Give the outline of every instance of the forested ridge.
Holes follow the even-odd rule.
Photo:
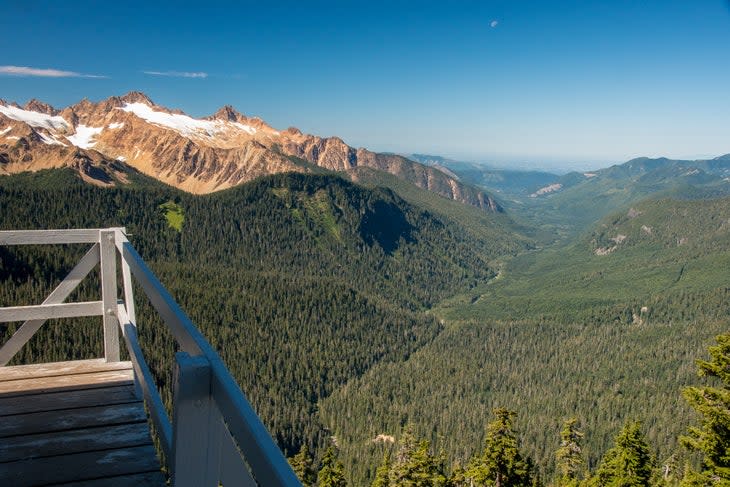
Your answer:
[[[68,170],[0,178],[0,229],[126,226],[134,245],[222,357],[306,485],[579,485],[674,485],[684,478],[688,485],[714,485],[715,466],[702,463],[703,443],[686,430],[703,406],[682,399],[682,390],[697,383],[695,362],[730,325],[730,292],[725,275],[730,259],[730,200],[648,201],[610,216],[567,246],[537,251],[501,215],[485,223],[482,216],[392,183],[385,175],[367,174],[367,180],[389,182],[395,191],[375,186],[366,189],[330,175],[277,175],[209,196],[192,196],[136,175],[129,187],[101,189],[83,184]],[[0,305],[38,303],[86,250],[78,245],[59,248],[0,248]],[[92,319],[48,324],[18,356],[17,362],[100,356],[100,327]],[[139,302],[140,330],[146,353],[168,401],[173,345],[149,307]],[[642,463],[635,476],[628,480],[621,469],[625,459]],[[98,293],[93,274],[78,295]],[[13,324],[3,330],[3,342],[14,329]],[[694,454],[681,445],[695,442]]]
[[[134,245],[196,324],[218,350],[285,452],[296,452],[303,443],[319,448],[329,434],[317,417],[317,402],[342,384],[380,362],[399,361],[436,337],[443,326],[423,311],[458,288],[474,286],[495,274],[491,259],[515,247],[510,240],[481,240],[476,248],[473,237],[466,238],[458,225],[412,206],[387,189],[365,189],[334,176],[277,175],[209,196],[192,196],[138,176],[138,184],[120,188],[98,188],[82,183],[68,170],[0,178],[0,229],[69,228],[125,226]],[[86,250],[70,246],[57,248],[12,247],[0,249],[1,305],[39,303]],[[99,355],[98,334],[90,323],[82,327],[48,324],[18,356],[16,362],[62,358],[66,352],[75,357]],[[167,395],[174,347],[143,301],[139,323],[148,356]],[[3,330],[3,341],[14,331],[14,324]],[[170,210],[175,211],[175,225],[170,225]],[[81,339],[88,332],[96,339]],[[93,278],[85,292],[93,290]]]

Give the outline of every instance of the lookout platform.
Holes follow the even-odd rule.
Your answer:
[[[0,343],[0,487],[62,486],[88,487],[153,486],[195,487],[297,487],[302,485],[216,351],[176,303],[131,244],[123,228],[53,230],[0,230],[0,246],[31,245],[90,245],[86,253],[41,304],[0,307],[0,324],[11,322],[21,323],[5,343]],[[7,366],[47,320],[60,320],[76,317],[98,317],[103,331],[103,359]],[[146,360],[137,329],[146,323],[138,323],[133,289],[140,289],[175,341],[176,349],[173,371],[172,404],[164,404],[157,381]],[[65,302],[86,276],[99,266],[99,299],[95,301]],[[125,345],[130,361],[121,361],[120,347]],[[167,472],[162,473],[159,457]],[[0,283],[12,286],[12,280]]]
[[[164,486],[165,482],[150,434],[143,402],[135,395],[132,362],[107,363],[103,360],[80,361],[0,367],[0,485],[17,486],[63,485],[123,487]]]

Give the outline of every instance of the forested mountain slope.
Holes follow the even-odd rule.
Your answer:
[[[650,197],[667,197],[680,199],[730,196],[730,167],[727,156],[708,160],[682,160],[639,158],[607,168],[580,173],[575,172],[564,175],[541,187],[534,187],[528,195],[504,201],[507,207],[535,224],[548,225],[560,236],[574,237],[604,217],[618,210],[627,209],[633,204]]]
[[[720,197],[730,195],[730,155],[700,160],[679,160],[641,157],[609,167],[581,172],[572,172],[562,175],[541,171],[496,169],[483,164],[456,161],[442,157],[414,154],[412,158],[422,163],[445,168],[464,182],[481,187],[492,193],[512,217],[534,227],[538,235],[543,235],[545,241],[550,242],[557,237],[564,242],[574,238],[607,215],[650,197],[670,197],[682,199]]]
[[[482,445],[484,428],[494,406],[517,410],[516,426],[528,451],[546,475],[552,472],[562,421],[575,415],[586,433],[586,455],[593,468],[619,430],[628,420],[641,420],[658,462],[675,453],[684,455],[676,440],[694,416],[678,392],[696,379],[692,357],[700,356],[715,336],[730,328],[730,292],[726,271],[730,266],[730,198],[698,201],[649,200],[607,218],[571,245],[557,249],[528,252],[511,260],[497,279],[460,296],[445,300],[434,313],[446,319],[446,329],[433,341],[410,356],[404,365],[380,364],[336,391],[321,403],[322,416],[338,437],[345,462],[360,486],[375,474],[370,465],[377,464],[387,445],[373,440],[379,435],[399,435],[404,424],[413,423],[418,435],[433,440],[435,451],[443,450],[451,461],[465,462]]]
[[[266,177],[227,191],[197,197],[133,173],[134,184],[112,188],[99,188],[83,183],[68,169],[0,177],[0,229],[126,226],[134,245],[222,356],[263,419],[288,454],[295,453],[303,442],[316,447],[328,434],[318,419],[316,403],[343,383],[362,374],[378,362],[400,362],[437,336],[442,326],[423,310],[459,289],[473,287],[491,278],[496,272],[493,259],[516,249],[506,231],[495,232],[495,238],[477,238],[452,220],[435,216],[404,201],[389,189],[366,189],[334,176],[287,174]],[[38,303],[85,250],[72,246],[53,249],[26,247],[0,249],[0,305]],[[17,360],[59,359],[65,351],[78,358],[98,353],[98,334],[92,325],[71,326],[57,323],[47,325]],[[147,343],[147,354],[163,386],[169,387],[169,372],[174,349],[141,302],[140,331]],[[13,325],[2,329],[4,340],[15,329]],[[94,339],[81,339],[88,332]]]

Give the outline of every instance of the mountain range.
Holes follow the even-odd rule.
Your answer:
[[[730,154],[711,159],[687,160],[641,157],[605,168],[581,172],[571,172],[561,175],[543,171],[522,171],[490,167],[479,163],[458,161],[433,155],[411,154],[410,158],[436,168],[443,168],[464,183],[475,185],[494,195],[510,216],[542,231],[549,242],[554,238],[572,238],[615,210],[628,210],[631,205],[650,197],[697,199],[730,195]]]
[[[265,175],[287,172],[310,172],[334,171],[346,175],[364,166],[386,172],[447,198],[491,211],[501,210],[495,200],[483,191],[462,182],[452,175],[398,155],[377,153],[361,148],[350,147],[340,138],[308,135],[293,127],[281,131],[273,128],[260,119],[243,115],[230,106],[224,106],[211,116],[200,119],[157,105],[143,93],[131,92],[121,97],[111,97],[97,103],[86,100],[60,110],[38,100],[32,100],[24,106],[0,100],[0,175],[51,168],[72,167],[88,182],[107,186],[126,182],[130,167],[167,184],[192,193],[203,194],[229,188]]]

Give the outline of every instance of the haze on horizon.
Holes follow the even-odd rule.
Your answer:
[[[86,97],[95,100],[136,90],[143,91],[160,104],[198,116],[208,115],[227,103],[280,129],[293,125],[306,132],[324,136],[337,135],[350,144],[378,151],[431,154],[504,166],[567,169],[590,169],[623,162],[633,157],[710,158],[729,152],[730,70],[730,9],[728,0],[666,0],[594,2],[575,0],[488,1],[432,2],[329,2],[268,4],[261,2],[206,6],[174,3],[97,5],[93,2],[38,3],[8,2],[0,19],[0,98],[21,103],[35,97],[61,108]]]

